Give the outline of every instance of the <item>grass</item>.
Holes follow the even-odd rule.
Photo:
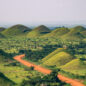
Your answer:
[[[0,55],[0,63],[4,62],[5,58],[3,55]]]
[[[62,39],[71,40],[80,40],[84,38],[84,36],[80,33],[83,31],[85,31],[85,28],[81,26],[77,26],[75,27],[70,29],[70,31],[66,34],[65,34],[61,37]]]
[[[81,33],[85,38],[86,36],[86,30],[84,31],[82,31]]]
[[[4,66],[8,63],[4,64],[0,64],[0,72],[1,72],[7,77],[14,82],[18,84],[19,84],[23,81],[21,80],[25,80],[23,79],[27,80],[27,76],[32,77],[38,75],[40,75],[41,77],[42,74],[34,70],[29,70],[29,68],[27,68],[28,70],[27,71],[25,70],[26,66],[20,65],[22,66]]]
[[[23,25],[18,24],[20,25],[15,25],[9,28],[4,30],[3,32],[2,30],[2,34],[6,36],[6,37],[19,35],[23,35],[27,33],[29,31],[31,31],[31,29]]]
[[[42,37],[59,37],[69,32],[69,29],[67,28],[62,27],[64,28],[58,28],[52,31],[52,32],[45,35]]]
[[[7,78],[8,76],[8,78],[16,83],[21,83],[21,82],[28,74],[28,72],[23,70],[25,69],[24,68],[18,67],[8,66],[4,66],[4,64],[0,64],[0,72],[4,73]]]
[[[72,57],[69,53],[62,51],[54,55],[50,58],[46,60],[43,64],[47,65],[52,66],[56,65],[58,67],[64,65],[69,62],[73,59],[73,55]]]
[[[57,49],[51,53],[47,56],[42,59],[42,63],[43,62],[47,60],[53,56],[54,55],[58,53],[59,52],[63,51],[64,49],[63,48],[59,48]]]
[[[0,73],[0,86],[14,86],[16,84],[14,82],[9,79],[5,76],[4,75],[3,73]]]
[[[42,25],[40,26],[39,26],[35,28],[29,33],[28,32],[27,37],[37,37],[41,36],[50,32],[50,28],[49,30],[46,26]]]
[[[70,72],[75,74],[84,75],[86,74],[86,61],[80,61],[79,59],[75,59],[66,64],[61,67],[63,70]]]

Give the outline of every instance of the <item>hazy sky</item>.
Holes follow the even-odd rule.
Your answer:
[[[63,22],[65,23],[65,22],[69,23],[70,22],[75,23],[73,22],[85,24],[86,22],[86,0],[0,0],[0,24],[13,23],[13,24],[18,23],[36,24],[34,23],[38,24],[53,23],[51,24]]]

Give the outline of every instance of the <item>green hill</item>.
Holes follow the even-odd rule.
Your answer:
[[[6,77],[0,72],[0,86],[14,86],[15,83],[10,80]]]
[[[6,29],[4,27],[0,27],[0,32],[4,31]]]
[[[37,37],[41,36],[50,32],[50,29],[43,25],[37,27],[27,34],[27,37]]]
[[[70,30],[67,34],[66,34],[61,37],[64,41],[65,39],[68,40],[80,40],[84,38],[84,36],[79,32],[85,31],[86,29],[85,28],[81,26],[76,26],[78,27],[75,27],[71,29]]]
[[[62,49],[64,48],[59,48],[55,50],[54,51],[44,58],[43,57],[42,62],[44,62],[56,54],[64,50]]]
[[[52,31],[52,32],[45,35],[43,36],[46,37],[60,37],[65,34],[69,32],[69,29],[67,28],[62,27],[64,28],[58,28]]]
[[[23,25],[17,24],[19,25],[15,25],[9,28],[4,30],[2,33],[3,34],[7,36],[11,36],[24,35],[28,32],[32,30],[31,29]]]
[[[72,60],[73,58],[69,53],[62,51],[57,53],[53,55],[51,55],[46,61],[45,60],[43,64],[45,65],[52,66],[56,65],[58,67],[64,65]]]
[[[78,59],[75,59],[66,64],[61,67],[62,69],[73,73],[86,74],[86,61],[82,61]]]
[[[71,29],[73,33],[85,31],[86,29],[85,27],[81,26],[77,26]]]

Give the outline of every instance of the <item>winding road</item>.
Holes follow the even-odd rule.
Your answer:
[[[25,56],[25,54],[21,55],[19,55],[14,57],[15,60],[23,64],[28,67],[34,67],[34,70],[36,70],[44,74],[49,74],[53,71],[51,70],[50,70],[40,66],[41,65],[36,65],[30,62],[26,61],[21,58],[24,58]],[[68,78],[60,74],[57,75],[57,76],[61,81],[71,84],[73,86],[86,86],[84,85],[78,81]]]

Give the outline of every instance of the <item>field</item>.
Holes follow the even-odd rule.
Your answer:
[[[35,76],[33,77],[37,76],[35,75],[42,76],[44,75],[36,71],[32,70],[31,69],[24,66],[20,64],[18,66],[14,66],[10,65],[7,63],[3,64],[0,64],[0,72],[1,72],[7,77],[15,83],[19,85],[20,85],[20,83],[24,80],[28,80],[28,78],[26,77],[30,76],[28,77],[32,77]]]

